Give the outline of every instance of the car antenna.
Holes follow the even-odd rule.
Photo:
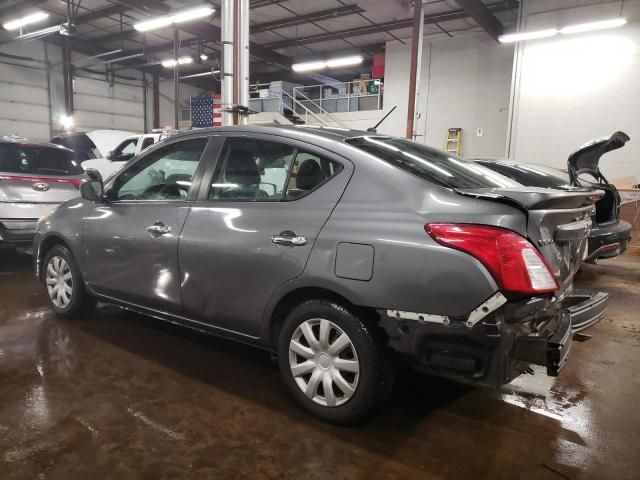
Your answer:
[[[366,131],[369,133],[375,134],[377,133],[377,129],[386,119],[397,107],[397,105],[396,105],[386,114],[385,114],[383,118],[373,127],[367,129]]]

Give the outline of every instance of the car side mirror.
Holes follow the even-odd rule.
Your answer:
[[[106,156],[107,159],[113,161],[115,158],[114,151],[109,151]]]
[[[103,181],[102,175],[100,173],[97,169],[89,168],[85,168],[85,172],[89,178],[93,181],[98,181],[102,183]]]
[[[94,180],[87,182],[80,185],[80,194],[83,199],[95,202],[102,200],[104,192],[103,185],[101,181]]]

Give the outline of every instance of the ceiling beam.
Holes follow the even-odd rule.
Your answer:
[[[111,5],[111,6],[78,16],[73,20],[75,25],[89,23],[96,20],[126,12],[128,8],[122,5]]]
[[[406,18],[382,23],[369,25],[331,32],[324,32],[317,34],[269,43],[263,46],[269,49],[276,50],[293,46],[301,46],[333,40],[359,36],[406,28],[411,28],[413,19],[411,18]],[[424,24],[432,24],[471,17],[467,10],[459,9],[425,16]],[[494,13],[513,9],[518,7],[518,0],[506,0],[487,5],[489,11]]]
[[[291,58],[276,52],[260,44],[253,42],[249,42],[249,51],[252,58],[256,59],[279,68],[282,70],[289,71],[293,62]],[[181,25],[181,30],[197,37],[208,44],[219,44],[221,37],[221,28],[203,21],[195,21]]]
[[[129,10],[132,10],[147,14],[153,15],[158,14],[165,14],[171,10],[171,8],[160,1],[150,0],[137,0],[133,1],[129,0],[111,0],[112,2],[122,6]]]
[[[317,21],[328,20],[341,17],[365,12],[365,10],[356,5],[348,5],[343,7],[323,10],[304,15],[292,16],[282,19],[258,24],[250,25],[250,33],[256,33],[305,24]],[[134,29],[129,29],[124,31],[111,34],[89,40],[92,44],[102,44],[115,42],[130,38],[142,33]]]
[[[250,8],[258,8],[266,6],[275,5],[285,2],[289,0],[250,0]]]
[[[302,15],[291,16],[278,20],[257,24],[251,25],[250,28],[251,33],[256,33],[305,24],[317,21],[330,20],[336,18],[365,12],[365,10],[357,5],[348,5],[342,7],[322,10]]]
[[[471,16],[494,40],[498,41],[498,37],[504,33],[504,26],[487,7],[481,0],[455,0],[455,2]]]

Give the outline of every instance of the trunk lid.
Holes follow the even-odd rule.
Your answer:
[[[564,191],[532,187],[523,187],[516,189],[458,189],[456,193],[481,199],[512,204],[527,214],[527,227],[526,236],[544,257],[562,292],[570,286],[586,251],[588,234],[591,228],[591,215],[594,203],[603,195],[603,191],[588,189],[578,189],[571,191]]]
[[[609,137],[604,137],[595,139],[583,145],[569,156],[568,161],[568,169],[573,186],[581,186],[578,176],[585,174],[591,175],[598,181],[602,181],[608,183],[600,171],[599,167],[599,163],[601,156],[610,151],[623,147],[631,138],[622,131],[618,131]]]

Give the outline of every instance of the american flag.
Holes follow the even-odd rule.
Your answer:
[[[191,98],[191,117],[192,127],[197,128],[201,128],[215,126],[221,126],[220,96],[216,95],[212,96],[208,95],[204,95]]]

